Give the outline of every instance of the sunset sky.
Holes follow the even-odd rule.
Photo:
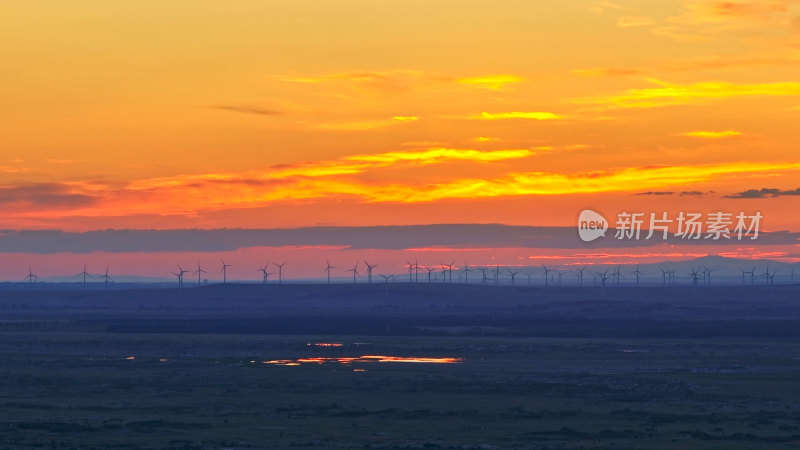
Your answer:
[[[153,230],[494,223],[527,226],[575,227],[579,211],[589,208],[614,218],[620,211],[762,213],[762,232],[800,230],[800,0],[723,1],[695,0],[624,1],[522,0],[321,0],[265,1],[45,0],[0,3],[0,207],[0,229],[80,232],[109,229]],[[367,256],[400,272],[405,260],[423,250],[332,247],[317,237],[299,252],[297,243],[168,253],[154,248],[120,251],[77,247],[52,255],[45,248],[0,249],[0,278],[15,279],[33,263],[45,276],[78,273],[71,265],[115,266],[117,272],[158,276],[176,263],[217,265],[220,255],[238,261],[240,278],[254,277],[249,266],[279,258],[294,262],[298,275],[316,276],[328,257],[343,267]],[[567,265],[571,255],[587,251],[577,243],[546,251],[533,245],[472,242],[441,247],[425,244],[433,263],[469,256],[478,264],[540,264],[543,257]],[[797,238],[756,248],[738,243],[689,247],[654,244],[613,262],[631,263],[717,254],[751,258],[765,255],[789,262],[800,262]],[[590,252],[616,252],[597,244]]]

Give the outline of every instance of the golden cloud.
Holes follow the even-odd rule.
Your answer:
[[[724,131],[695,131],[682,133],[679,135],[683,136],[700,138],[709,139],[716,139],[734,137],[743,135],[740,131],[728,130]]]
[[[621,28],[631,28],[649,26],[654,24],[654,20],[650,17],[644,16],[624,16],[619,18],[616,25]]]
[[[456,82],[463,84],[481,86],[493,90],[500,90],[508,85],[523,82],[525,79],[521,77],[512,75],[495,75],[493,76],[487,76],[457,79]]]
[[[496,120],[519,119],[542,120],[553,120],[563,118],[559,115],[551,112],[524,112],[515,111],[511,112],[492,113],[483,112],[479,115],[473,116],[470,118],[485,120]]]
[[[669,166],[629,167],[606,171],[571,173],[547,172],[517,172],[491,178],[457,178],[413,185],[409,184],[367,181],[348,176],[354,173],[401,162],[423,164],[454,159],[484,161],[526,156],[530,151],[510,150],[502,153],[449,149],[430,149],[419,152],[393,152],[369,155],[356,155],[323,164],[317,163],[296,167],[239,173],[209,174],[142,180],[116,190],[107,187],[70,185],[69,192],[72,197],[78,195],[93,201],[80,202],[71,208],[43,208],[42,204],[27,212],[27,216],[54,217],[66,215],[107,216],[152,213],[155,209],[161,214],[193,214],[205,210],[260,207],[273,203],[347,197],[367,203],[424,203],[455,199],[473,199],[514,196],[536,196],[638,191],[688,185],[733,177],[761,176],[800,169],[800,162],[774,163],[741,162],[694,166]]]
[[[800,83],[794,82],[786,82],[755,84],[738,84],[726,82],[702,82],[684,85],[665,82],[655,79],[649,79],[650,82],[659,86],[655,88],[631,89],[619,94],[578,99],[574,102],[586,104],[591,104],[614,108],[650,108],[667,106],[692,104],[715,100],[745,96],[795,96],[800,95]]]

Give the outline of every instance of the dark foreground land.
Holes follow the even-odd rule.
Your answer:
[[[0,291],[0,448],[675,448],[797,448],[800,444],[800,287],[610,288],[526,288],[397,284],[355,286],[259,286],[231,285],[182,290],[76,291]]]

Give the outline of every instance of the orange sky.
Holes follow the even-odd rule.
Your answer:
[[[743,1],[669,0],[654,2],[522,0],[463,1],[423,0],[170,1],[138,0],[64,2],[51,0],[0,4],[0,99],[0,229],[192,228],[493,222],[526,225],[572,225],[579,210],[589,207],[610,212],[625,210],[762,211],[768,230],[800,230],[797,214],[800,162],[798,127],[800,111],[800,0]],[[753,198],[737,198],[742,191],[777,189]],[[670,191],[673,195],[633,195],[651,191]]]

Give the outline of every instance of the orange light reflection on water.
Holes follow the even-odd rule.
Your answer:
[[[462,358],[447,357],[439,358],[417,357],[405,357],[374,355],[366,355],[359,357],[314,357],[308,358],[286,359],[271,360],[263,361],[263,364],[267,364],[287,366],[295,366],[312,363],[319,364],[328,363],[332,362],[341,364],[362,363],[418,363],[441,364],[450,364],[463,362]]]

